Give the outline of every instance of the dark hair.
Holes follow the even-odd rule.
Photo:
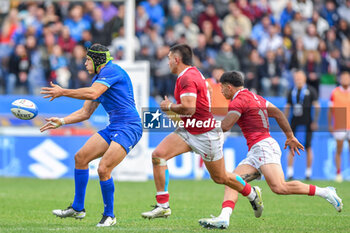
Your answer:
[[[220,81],[223,84],[227,83],[235,87],[239,87],[244,86],[244,78],[242,73],[238,71],[228,71],[230,72],[226,72],[221,76]]]
[[[170,52],[174,53],[178,53],[181,57],[182,61],[185,65],[192,65],[192,58],[193,54],[192,50],[190,46],[186,44],[178,44],[176,45],[175,45],[170,48]]]

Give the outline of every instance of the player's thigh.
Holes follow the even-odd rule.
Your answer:
[[[76,156],[76,160],[80,160],[91,161],[102,156],[107,150],[109,148],[109,144],[104,140],[100,134],[96,133],[92,136],[91,136],[81,149],[77,152]]]
[[[267,165],[262,165],[260,168],[261,171],[264,176],[267,183],[270,187],[278,187],[284,183],[285,181],[284,174],[282,168],[280,164],[265,164]]]
[[[244,180],[247,182],[249,182],[260,177],[260,173],[257,169],[250,165],[246,164],[242,164],[235,168],[234,173],[238,175]]]
[[[126,157],[127,153],[123,146],[122,147],[119,143],[112,141],[109,147],[105,153],[104,154],[99,164],[99,169],[106,169],[110,171],[115,167]]]
[[[178,135],[175,133],[171,133],[163,139],[159,145],[156,148],[152,154],[153,159],[154,158],[162,158],[168,160],[172,158],[177,155],[190,151],[191,151],[191,149],[187,143]]]

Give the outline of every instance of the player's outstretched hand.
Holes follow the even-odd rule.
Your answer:
[[[42,87],[41,90],[40,94],[45,94],[44,98],[51,98],[50,101],[54,100],[54,99],[59,97],[63,95],[62,91],[63,89],[58,85],[52,83],[54,82],[50,82],[50,86],[52,87]]]
[[[160,107],[162,111],[169,111],[169,105],[172,103],[167,97],[166,95],[165,98],[160,104]]]
[[[62,124],[62,123],[58,117],[53,117],[49,118],[46,118],[47,123],[40,128],[40,132],[43,132],[50,129],[55,129],[61,126]]]
[[[284,149],[286,149],[288,145],[290,148],[291,152],[294,157],[295,153],[296,152],[299,156],[300,154],[299,148],[300,149],[303,151],[304,151],[304,147],[294,136],[290,138],[286,138],[288,139],[286,140]]]

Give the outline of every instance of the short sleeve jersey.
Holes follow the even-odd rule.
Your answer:
[[[193,116],[180,116],[184,123],[184,127],[189,133],[194,134],[199,134],[207,132],[215,128],[215,119],[214,119],[210,109],[211,108],[210,97],[207,85],[208,85],[203,76],[197,68],[193,67],[190,67],[185,69],[182,73],[180,73],[177,79],[174,94],[177,104],[181,104],[181,97],[187,96],[191,96],[196,97],[196,110]],[[202,122],[198,125],[197,122]]]
[[[333,107],[333,121],[332,123],[335,130],[350,130],[350,86],[346,89],[342,88],[344,87],[339,86],[334,89],[331,94],[330,101],[330,107]]]
[[[92,83],[100,83],[108,87],[108,90],[103,93],[100,97],[94,100],[100,102],[108,114],[109,115],[110,127],[116,127],[126,123],[141,123],[141,119],[136,109],[135,104],[132,83],[128,74],[119,66],[109,61],[101,70],[98,74],[93,77]]]
[[[267,107],[268,102],[260,96],[253,93],[246,89],[242,89],[236,93],[229,105],[228,114],[236,114],[240,116],[240,117],[237,123],[241,129],[243,134],[246,139],[249,150],[253,145],[262,140],[266,138],[270,137]]]

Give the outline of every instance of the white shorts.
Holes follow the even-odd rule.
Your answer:
[[[207,133],[193,135],[183,128],[177,128],[174,132],[182,138],[191,148],[194,152],[200,155],[206,161],[215,161],[221,159],[223,156],[223,143],[224,139],[222,129],[220,128],[215,128],[210,131],[206,132]]]
[[[263,165],[268,164],[280,164],[281,166],[281,150],[276,140],[271,137],[264,139],[253,145],[248,153],[246,158],[240,162],[238,166],[241,165],[245,164],[250,165],[255,168],[261,173],[260,167]]]
[[[345,130],[341,131],[337,131],[333,132],[333,137],[334,135],[335,140],[350,140],[350,130]]]

